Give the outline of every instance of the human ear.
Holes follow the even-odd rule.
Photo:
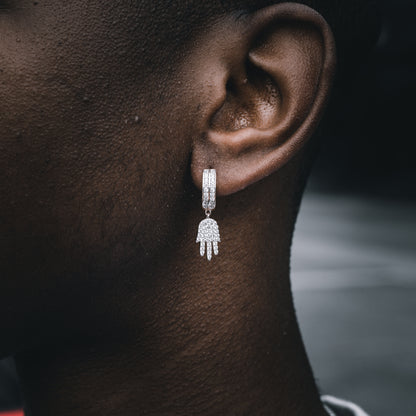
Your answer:
[[[219,195],[227,195],[238,191],[278,170],[294,157],[311,137],[321,117],[330,92],[335,68],[336,54],[333,36],[330,27],[321,15],[309,7],[293,3],[281,3],[260,10],[233,23],[228,37],[226,28],[221,28],[221,24],[205,36],[211,36],[206,55],[210,61],[200,67],[202,71],[209,66],[209,88],[201,88],[201,95],[209,104],[206,113],[206,129],[193,141],[191,172],[195,186],[201,187],[203,169],[214,168],[217,172],[217,191]]]

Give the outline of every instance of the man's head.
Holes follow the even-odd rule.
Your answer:
[[[7,354],[36,343],[55,330],[70,331],[81,325],[88,312],[104,316],[109,297],[116,291],[119,300],[129,295],[129,288],[145,274],[170,262],[199,211],[199,191],[203,168],[217,169],[218,191],[230,216],[239,211],[254,216],[262,210],[270,216],[269,208],[276,207],[279,220],[283,225],[285,246],[289,246],[303,170],[307,162],[304,150],[314,133],[330,93],[335,70],[336,44],[345,50],[349,40],[360,39],[371,2],[320,0],[304,1],[308,5],[267,1],[218,1],[190,2],[154,1],[104,2],[100,0],[59,2],[52,0],[18,1],[0,1],[0,242],[0,315],[2,319],[0,354]],[[184,263],[196,254],[188,246],[183,249]]]

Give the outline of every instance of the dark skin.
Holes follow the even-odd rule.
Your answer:
[[[31,415],[244,415],[321,416],[325,415],[301,340],[293,308],[289,279],[289,256],[305,147],[314,133],[330,93],[335,64],[335,49],[330,29],[320,15],[307,7],[288,3],[269,7],[242,17],[224,15],[195,32],[174,61],[159,47],[166,30],[163,15],[155,15],[149,6],[137,7],[134,15],[128,6],[104,6],[102,1],[60,3],[51,0],[35,3],[23,1],[0,11],[0,134],[1,199],[0,210],[0,306],[1,326],[0,357],[14,354]],[[217,169],[218,202],[214,215],[221,229],[220,255],[209,262],[200,256],[195,240],[198,223],[204,217],[200,202],[202,169]]]

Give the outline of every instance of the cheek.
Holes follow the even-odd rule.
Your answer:
[[[130,267],[139,275],[146,262],[159,256],[162,249],[182,231],[181,226],[188,212],[186,205],[189,194],[183,192],[189,182],[188,167],[192,137],[186,130],[194,122],[191,111],[186,111],[177,92],[170,88],[171,78],[155,79],[132,63],[133,54],[118,55],[117,42],[97,45],[104,29],[80,28],[75,24],[69,29],[45,18],[43,27],[27,26],[32,32],[9,27],[0,41],[0,313],[8,326],[2,325],[2,334],[13,340],[19,339],[19,334],[30,336],[28,328],[33,328],[33,337],[40,337],[41,329],[49,335],[56,319],[56,328],[67,328],[64,319],[81,322],[94,294],[102,288],[104,279],[119,278],[121,268]],[[87,38],[77,37],[77,32],[89,34]],[[183,114],[189,114],[189,120],[183,120]],[[72,318],[78,312],[80,319]]]
[[[19,331],[30,337],[27,327],[38,329],[55,325],[50,316],[59,316],[59,327],[69,327],[61,320],[74,310],[74,302],[81,311],[85,311],[88,303],[105,280],[118,276],[123,267],[133,267],[140,279],[140,270],[148,260],[159,257],[162,247],[172,240],[187,213],[183,191],[188,171],[188,143],[176,133],[172,134],[172,124],[160,114],[155,118],[142,111],[144,121],[137,123],[134,117],[117,121],[118,117],[110,118],[105,126],[91,128],[90,134],[82,133],[76,123],[60,123],[50,119],[48,129],[44,130],[34,122],[27,129],[12,152],[10,148],[1,155],[1,168],[9,173],[1,179],[0,227],[0,314],[11,324],[8,329],[3,326],[3,334],[10,334],[11,339],[17,339]]]
[[[149,256],[167,232],[167,218],[182,196],[183,183],[188,161],[188,147],[182,137],[174,135],[166,119],[161,123],[152,123],[152,117],[144,111],[124,107],[121,114],[110,111],[102,101],[97,109],[87,108],[69,95],[65,95],[68,105],[57,110],[54,88],[44,87],[40,100],[34,97],[14,95],[14,111],[7,121],[3,119],[0,126],[2,133],[0,144],[1,196],[0,212],[2,217],[1,232],[5,244],[14,240],[13,255],[17,262],[15,266],[33,264],[38,259],[42,261],[49,255],[52,245],[55,258],[69,258],[72,264],[89,253],[104,260],[112,260],[113,254],[118,259],[130,245],[137,255]],[[84,112],[71,110],[71,106],[84,108]]]
[[[187,172],[189,141],[178,128],[180,122],[174,110],[173,97],[150,94],[148,84],[138,76],[134,79],[121,72],[114,78],[115,59],[91,51],[76,37],[69,39],[64,47],[47,36],[30,41],[23,33],[16,47],[0,46],[4,62],[0,85],[0,178],[0,236],[0,292],[18,301],[26,290],[28,300],[40,285],[52,297],[58,297],[70,287],[85,287],[82,275],[93,270],[112,270],[134,258],[138,263],[153,257],[174,232],[173,218],[183,216],[183,182]]]
[[[49,127],[42,129],[41,118],[35,118],[12,148],[1,145],[1,169],[8,174],[1,179],[0,227],[0,313],[11,326],[3,328],[2,334],[10,334],[10,339],[16,340],[21,332],[30,338],[29,328],[33,329],[33,338],[43,331],[47,337],[51,326],[68,328],[80,321],[90,302],[107,281],[120,277],[124,267],[134,271],[139,280],[141,271],[147,262],[158,257],[175,235],[181,232],[181,225],[188,212],[183,191],[188,172],[189,144],[180,133],[173,133],[171,120],[161,114],[140,111],[141,122],[136,122],[134,110],[127,118],[109,117],[104,125],[79,119],[78,123],[51,119],[50,113],[46,119]],[[79,320],[74,314],[74,303],[80,315]],[[80,126],[85,124],[88,128],[88,134]],[[57,316],[57,325],[50,317]],[[122,113],[127,114],[130,108],[126,107]],[[12,143],[12,137],[2,136]],[[91,112],[89,120],[94,120]]]

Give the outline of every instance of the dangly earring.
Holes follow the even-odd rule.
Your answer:
[[[202,208],[205,210],[206,218],[200,222],[198,229],[198,233],[196,241],[200,243],[200,255],[204,256],[206,247],[207,259],[210,261],[212,257],[212,250],[216,256],[218,253],[218,243],[221,241],[220,238],[219,228],[217,223],[214,219],[210,218],[212,211],[216,206],[216,169],[206,169],[203,171],[202,192]]]

